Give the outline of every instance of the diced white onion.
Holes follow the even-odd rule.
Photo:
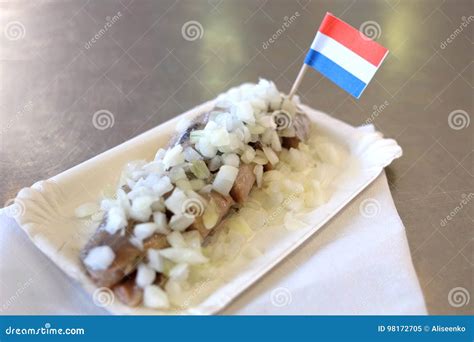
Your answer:
[[[108,211],[107,216],[107,222],[105,226],[105,230],[111,234],[114,234],[119,230],[123,228],[127,225],[127,219],[124,210],[120,207],[113,207]]]
[[[194,222],[194,218],[188,215],[176,214],[171,217],[169,224],[169,226],[172,230],[179,231],[183,231],[187,228]]]
[[[233,185],[238,173],[238,168],[228,165],[223,165],[219,170],[213,182],[213,187],[215,190],[223,195],[228,195]]]
[[[156,198],[149,196],[141,196],[136,198],[132,201],[132,205],[130,211],[130,216],[134,219],[138,221],[142,221],[143,222],[148,221],[152,213],[151,207]]]
[[[256,165],[254,168],[254,173],[256,177],[256,180],[258,188],[259,188],[262,186],[263,170],[263,166],[261,165]]]
[[[156,231],[162,234],[168,234],[169,232],[167,220],[166,215],[162,212],[155,212],[153,215],[153,220],[156,225]]]
[[[187,263],[192,265],[195,264],[199,264],[208,262],[208,259],[199,252],[193,249],[187,248],[168,248],[160,250],[160,254],[164,257],[176,263]]]
[[[134,230],[134,234],[138,239],[143,240],[153,235],[158,229],[158,225],[154,223],[141,223],[143,224],[139,224],[135,225]]]
[[[189,274],[189,268],[188,264],[182,263],[176,265],[170,270],[169,275],[170,279],[172,279],[176,281],[182,281],[187,279]]]
[[[189,146],[185,148],[184,151],[185,160],[189,162],[199,160],[203,159],[202,158],[202,156],[193,148]]]
[[[167,208],[169,210],[175,214],[182,214],[182,210],[183,204],[186,201],[187,197],[184,192],[180,189],[179,188],[175,188],[173,192],[165,201],[165,205]]]
[[[262,146],[263,152],[264,150],[265,155],[269,161],[272,165],[276,165],[279,161],[279,159],[275,152],[269,147],[267,146]]]
[[[89,267],[90,269],[95,270],[104,270],[108,268],[112,263],[115,258],[115,254],[112,249],[108,246],[98,246],[100,247],[95,247],[90,250],[84,260],[85,265]]]
[[[145,287],[143,301],[145,306],[150,308],[159,309],[166,309],[170,306],[167,294],[157,285],[150,285]]]
[[[186,247],[186,243],[181,233],[177,231],[174,231],[166,236],[167,240],[170,244],[173,247],[178,248],[182,248]]]
[[[156,272],[163,273],[164,269],[165,269],[164,258],[160,255],[159,250],[155,249],[148,249],[147,251],[148,265],[156,271]]]
[[[176,145],[172,148],[167,150],[166,154],[164,155],[163,162],[166,169],[170,168],[171,167],[182,163],[185,161],[184,156],[183,152],[182,154],[183,149],[181,145],[179,144],[177,145]]]
[[[155,270],[152,268],[142,263],[142,264],[138,265],[136,277],[135,281],[137,285],[141,288],[145,288],[147,286],[152,284],[155,279],[156,275]]]
[[[246,123],[254,123],[255,121],[254,111],[252,105],[247,101],[242,101],[237,104],[233,109],[235,108],[234,113],[240,120]]]
[[[224,164],[227,165],[233,166],[238,168],[240,163],[240,159],[238,155],[234,153],[229,153],[231,154],[224,154],[223,157]]]

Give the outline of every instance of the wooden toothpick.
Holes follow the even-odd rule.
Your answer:
[[[289,94],[289,99],[291,100],[293,96],[294,96],[300,84],[301,83],[307,69],[307,64],[303,63],[303,64],[293,85]]]

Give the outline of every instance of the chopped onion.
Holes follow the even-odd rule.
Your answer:
[[[263,166],[261,165],[256,165],[254,168],[254,173],[256,177],[256,180],[258,188],[260,188],[262,185],[263,170]]]
[[[136,198],[132,201],[132,205],[130,211],[130,217],[138,221],[142,221],[143,222],[148,221],[152,213],[151,206],[156,199],[150,196],[142,196]]]
[[[172,182],[175,183],[179,180],[186,179],[187,181],[187,178],[185,172],[183,168],[179,166],[174,166],[176,167],[172,167],[169,171],[169,177]]]
[[[169,224],[169,226],[172,230],[179,231],[183,231],[187,228],[194,222],[194,218],[189,216],[189,215],[176,214],[171,217]]]
[[[286,229],[291,231],[303,228],[308,227],[308,225],[295,217],[293,213],[287,212],[284,218],[284,225]]]
[[[164,257],[176,263],[187,263],[191,265],[205,263],[209,260],[199,252],[193,249],[187,248],[175,248],[171,247],[173,248],[168,248],[160,250],[160,254]]]
[[[93,202],[88,202],[90,203],[85,203],[75,209],[75,216],[79,218],[82,218],[90,216],[95,213],[99,210],[99,206],[97,203]]]
[[[84,260],[85,265],[89,267],[90,269],[95,270],[104,270],[108,268],[112,263],[115,258],[115,254],[112,249],[108,246],[98,246],[100,247],[95,247],[90,250]]]
[[[209,167],[208,165],[210,171],[213,172],[217,170],[221,167],[222,163],[222,159],[220,156],[216,156],[212,158],[209,163]]]
[[[138,239],[143,240],[153,235],[158,229],[158,225],[155,223],[141,223],[143,224],[139,224],[135,225],[134,230],[134,234]]]
[[[238,102],[236,106],[232,108],[234,114],[242,121],[246,123],[255,123],[255,119],[254,112],[252,105],[247,101]]]
[[[228,165],[223,165],[219,170],[213,182],[213,187],[215,190],[223,195],[228,195],[233,185],[238,173],[238,168]]]
[[[186,201],[187,197],[184,192],[180,189],[179,188],[175,188],[173,192],[165,201],[165,206],[166,206],[168,210],[175,214],[182,214],[182,208],[184,201]]]
[[[169,278],[174,280],[177,281],[183,281],[187,279],[189,274],[189,268],[188,264],[183,263],[179,263],[172,268],[171,269],[169,273]]]
[[[184,153],[185,159],[186,161],[190,162],[203,159],[202,158],[202,156],[193,148],[189,146],[184,149]]]
[[[179,248],[183,248],[187,245],[181,233],[177,231],[174,231],[166,236],[167,240],[172,247]]]
[[[267,146],[262,146],[263,152],[264,150],[265,155],[269,161],[272,165],[276,165],[279,161],[279,159],[275,152],[269,147]]]
[[[156,275],[155,270],[152,268],[142,263],[142,264],[138,265],[136,277],[135,281],[137,285],[141,288],[145,288],[147,286],[151,285],[155,279]]]
[[[156,231],[162,234],[167,234],[170,232],[168,228],[167,219],[165,213],[161,212],[157,212],[153,213],[153,220],[156,225]]]
[[[202,189],[206,184],[202,179],[193,179],[189,181],[191,188],[194,191],[198,191]]]
[[[110,209],[107,214],[107,222],[105,226],[105,230],[111,234],[114,234],[119,230],[123,228],[127,225],[127,219],[124,210],[120,207],[115,206]]]
[[[176,145],[170,149],[168,149],[163,159],[163,163],[166,169],[170,168],[171,167],[182,163],[185,161],[182,146],[178,144]]]
[[[202,216],[203,223],[206,229],[211,229],[216,225],[219,218],[218,211],[215,201],[211,199],[204,212]]]
[[[241,157],[242,161],[247,164],[253,161],[254,157],[255,159],[256,151],[250,146],[246,145],[243,153]]]
[[[197,143],[195,146],[202,155],[208,158],[213,158],[217,153],[217,147],[210,142],[207,138],[208,137],[202,137]]]
[[[195,160],[197,161],[193,161],[190,169],[193,174],[198,178],[201,179],[205,179],[209,178],[210,174],[210,172],[206,164],[203,160]]]
[[[157,285],[150,285],[145,287],[144,291],[143,302],[146,307],[157,309],[166,309],[170,306],[167,294]]]
[[[186,245],[193,249],[200,250],[201,248],[201,243],[202,239],[201,236],[197,230],[191,230],[191,231],[183,233],[182,235],[185,241]]]
[[[229,145],[230,141],[229,134],[225,128],[220,128],[213,130],[211,135],[210,136],[210,142],[213,146],[217,146],[216,147]]]
[[[147,251],[148,265],[156,271],[156,272],[163,273],[165,267],[164,263],[164,259],[159,252],[159,250],[155,249],[148,249]]]
[[[225,154],[222,156],[224,164],[227,165],[229,165],[238,168],[240,163],[240,159],[238,155],[234,153],[229,153],[231,154]]]

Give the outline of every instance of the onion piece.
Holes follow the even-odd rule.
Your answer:
[[[261,165],[256,165],[253,170],[256,177],[257,187],[260,188],[261,188],[262,184],[263,172],[263,166]]]
[[[210,177],[210,172],[206,164],[203,160],[195,160],[197,161],[193,161],[190,169],[193,174],[199,179],[206,179]]]
[[[172,213],[180,215],[182,214],[182,207],[184,202],[186,201],[187,197],[184,192],[180,189],[176,187],[171,195],[165,200],[165,204],[166,208],[172,212]]]
[[[170,168],[171,167],[182,163],[185,161],[182,147],[179,143],[166,152],[163,159],[163,163],[166,169]]]
[[[193,249],[189,248],[175,248],[171,247],[173,248],[168,248],[160,250],[160,254],[164,257],[176,263],[187,263],[191,265],[205,263],[209,260],[199,252]]]
[[[279,161],[279,159],[275,152],[269,147],[267,146],[262,146],[263,151],[265,154],[265,155],[269,161],[272,165],[276,165]]]
[[[157,272],[162,273],[165,269],[164,259],[159,252],[159,250],[155,249],[148,249],[147,252],[148,265],[152,268]]]
[[[230,154],[225,154],[222,156],[224,164],[227,165],[233,166],[238,168],[240,163],[240,159],[238,155],[234,153],[228,153]]]
[[[184,263],[179,263],[169,270],[169,278],[172,279],[176,281],[183,281],[187,279],[189,274],[189,265]]]
[[[84,260],[84,264],[88,266],[91,270],[104,270],[108,268],[112,263],[115,258],[115,254],[112,249],[108,246],[99,246],[91,249],[88,253]]]
[[[186,243],[181,233],[177,231],[174,231],[166,236],[167,240],[173,248],[185,248],[187,244]]]
[[[166,309],[170,306],[167,294],[157,285],[150,285],[145,287],[143,301],[145,306],[156,309]]]
[[[170,232],[169,229],[166,216],[165,213],[161,212],[156,212],[154,213],[153,214],[153,220],[156,225],[156,231],[160,233],[165,235],[169,233]]]
[[[147,286],[151,285],[155,279],[156,275],[156,274],[154,269],[142,263],[142,264],[138,265],[137,272],[135,280],[136,284],[141,288],[145,288]]]
[[[139,224],[135,225],[134,230],[134,236],[141,240],[143,240],[153,235],[158,229],[158,225],[155,223],[141,223],[143,224]]]
[[[176,214],[171,217],[169,224],[169,226],[172,230],[179,231],[183,231],[191,225],[194,221],[194,217],[189,217],[189,215]]]
[[[233,185],[238,173],[238,168],[228,165],[223,165],[219,170],[214,180],[212,185],[215,190],[225,196],[228,195]]]
[[[107,214],[107,221],[105,226],[105,230],[111,234],[114,234],[119,230],[127,226],[127,219],[124,210],[120,207],[115,206],[110,209]]]

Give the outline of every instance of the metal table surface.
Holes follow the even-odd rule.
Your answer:
[[[192,107],[214,97],[223,90],[246,81],[256,81],[259,76],[274,80],[280,89],[288,91],[302,63],[306,51],[325,12],[330,11],[388,47],[392,51],[359,101],[355,100],[313,70],[307,73],[299,92],[304,102],[352,125],[372,123],[387,136],[396,138],[404,150],[404,156],[386,169],[394,200],[405,226],[414,263],[431,314],[473,314],[472,303],[452,301],[456,290],[468,298],[473,292],[473,126],[470,122],[473,106],[473,3],[469,0],[423,0],[271,1],[231,0],[89,1],[62,1],[0,2],[0,118],[1,122],[0,179],[0,203],[9,203],[19,189],[52,176],[131,138]],[[93,121],[96,112],[112,120]]]

